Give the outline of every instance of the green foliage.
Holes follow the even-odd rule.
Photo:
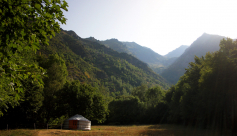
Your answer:
[[[64,112],[60,114],[66,114],[69,116],[75,115],[76,114],[80,114],[87,118],[91,120],[98,121],[96,122],[100,123],[104,122],[108,113],[107,107],[107,103],[106,103],[102,94],[100,93],[94,88],[87,84],[82,84],[81,85],[79,81],[75,81],[71,83],[66,83],[63,89],[58,94],[58,98],[59,98],[57,103],[59,104],[59,112]]]
[[[61,89],[65,83],[68,75],[67,68],[64,60],[56,54],[52,55],[50,55],[47,61],[43,64],[42,65],[43,68],[47,69],[47,76],[44,80],[45,86],[45,93],[47,92],[53,91],[57,91]],[[52,92],[50,93],[54,94]]]
[[[12,127],[26,127],[29,125],[26,123],[30,123],[32,124],[38,121],[40,114],[39,112],[43,105],[43,99],[44,101],[43,92],[43,86],[41,85],[37,82],[33,82],[34,78],[33,78],[29,76],[26,80],[24,80],[21,82],[24,89],[24,93],[21,93],[20,98],[21,98],[18,105],[13,107],[8,106],[10,107],[6,110],[8,111],[3,111],[4,115],[0,118],[0,122],[5,123],[9,122],[10,124],[11,122]],[[38,72],[36,71],[31,71],[34,72]]]
[[[223,39],[220,43],[220,50],[214,53],[207,53],[206,56],[201,58],[195,57],[195,62],[190,62],[190,67],[186,69],[186,73],[181,77],[179,82],[173,87],[170,90],[166,95],[166,99],[169,105],[170,110],[170,114],[169,118],[171,122],[184,123],[188,125],[194,125],[204,127],[210,127],[213,129],[225,129],[231,128],[234,132],[234,128],[237,126],[236,119],[236,104],[235,100],[237,87],[236,84],[236,58],[237,44],[235,40],[233,43],[232,39],[226,38],[228,39]]]
[[[28,78],[27,80],[24,80],[24,82],[22,82],[25,89],[24,88],[25,92],[24,95],[22,97],[22,101],[19,106],[22,108],[23,112],[24,113],[28,113],[28,118],[34,118],[34,115],[37,114],[37,113],[43,105],[43,99],[44,101],[43,92],[43,87],[41,85],[37,84],[34,82],[32,82],[32,78]]]
[[[60,34],[56,34],[55,38],[50,40],[50,46],[44,47],[40,50],[40,53],[46,55],[53,53],[58,53],[65,60],[70,79],[75,80],[79,80],[82,82],[90,84],[95,87],[103,86],[109,89],[109,92],[115,96],[120,95],[126,95],[130,94],[133,88],[138,86],[142,84],[146,84],[150,87],[158,84],[163,88],[168,89],[168,85],[163,78],[156,74],[144,63],[132,56],[124,53],[119,53],[101,44],[96,40],[87,39],[83,39],[78,36],[72,31],[61,31]]]
[[[128,103],[127,109],[133,108],[135,112],[131,112],[132,122],[136,121],[143,113],[135,115],[141,109],[145,109],[142,111],[147,111],[146,106],[154,108],[158,106],[162,101],[161,89],[157,87],[145,92],[144,104],[137,97],[129,96],[133,88],[145,83],[148,87],[158,85],[162,88],[168,89],[168,85],[163,78],[153,72],[147,65],[131,55],[124,53],[119,53],[103,45],[98,41],[94,40],[82,39],[71,31],[61,31],[58,35],[59,29],[59,23],[65,23],[65,18],[63,17],[61,9],[67,10],[67,2],[55,0],[50,1],[46,0],[38,0],[34,1],[28,0],[23,1],[9,0],[1,1],[0,10],[1,14],[0,55],[0,83],[0,115],[6,114],[0,120],[5,123],[8,122],[7,118],[12,118],[12,122],[21,116],[22,118],[15,122],[15,126],[19,126],[19,123],[26,119],[26,123],[36,122],[41,123],[57,124],[63,121],[67,117],[77,114],[81,114],[91,120],[100,123],[105,122],[109,112],[107,104],[113,100],[112,96],[117,97],[123,103]],[[14,109],[10,107],[8,112],[4,112],[9,106],[16,106]],[[17,112],[20,116],[15,116],[13,112]],[[157,97],[151,96],[156,94]],[[49,44],[51,46],[44,46]]]
[[[199,37],[196,41],[193,42],[190,46],[179,58],[160,74],[163,77],[169,82],[175,85],[178,81],[181,76],[185,73],[185,68],[187,68],[188,67],[190,62],[194,62],[195,61],[194,58],[196,56],[200,57],[205,56],[206,53],[209,52],[213,52],[218,51],[220,47],[219,46],[220,40],[221,40],[226,37],[215,35],[203,34],[203,35]]]
[[[19,60],[21,61],[16,64],[10,61],[8,62],[7,66],[5,65],[1,65],[7,69],[2,69],[2,72],[0,78],[0,101],[0,115],[3,115],[3,110],[7,110],[9,106],[13,106],[13,107],[19,104],[19,101],[23,100],[22,96],[24,96],[24,93],[28,90],[26,89],[31,88],[26,83],[30,81],[32,85],[38,86],[41,88],[43,87],[43,83],[42,79],[44,71],[42,68],[41,68],[35,63],[34,62],[30,64],[26,61],[24,61],[21,59]],[[10,66],[12,65],[13,67]]]
[[[43,0],[37,0],[33,1],[29,0],[0,0],[0,12],[1,16],[0,21],[1,22],[0,29],[0,83],[0,115],[2,115],[4,109],[6,111],[9,105],[14,106],[18,104],[21,99],[20,95],[24,95],[25,90],[22,82],[30,77],[35,84],[43,85],[42,80],[42,76],[43,70],[38,66],[34,63],[26,63],[24,53],[30,51],[36,52],[39,48],[40,43],[44,44],[48,44],[48,37],[52,37],[56,33],[54,32],[59,32],[59,23],[57,22],[65,23],[66,19],[64,18],[61,9],[67,10],[67,4],[64,0],[63,2],[54,0],[53,1]]]
[[[158,85],[157,87],[154,87],[147,90],[145,95],[147,100],[146,99],[147,103],[149,103],[150,106],[155,107],[160,103],[163,102],[163,98],[165,94],[166,93],[162,90],[161,89]]]
[[[140,106],[141,106],[138,98],[130,96],[128,97],[121,97],[111,102],[110,102],[109,106],[110,114],[108,121],[113,124],[130,124],[137,123],[139,121],[140,113],[141,112],[140,109],[141,109]]]
[[[55,111],[56,105],[57,99],[58,99],[56,95],[59,90],[62,89],[66,81],[67,75],[68,75],[67,68],[63,59],[56,54],[52,55],[50,55],[47,59],[42,57],[43,56],[38,56],[39,65],[48,70],[44,73],[48,76],[43,79],[44,83],[45,83],[43,92],[44,96],[44,102],[43,100],[44,105],[41,112],[45,114],[42,115],[46,118],[47,122],[53,115],[54,109]]]
[[[61,126],[64,122],[67,118],[68,120],[68,117],[63,115],[61,117],[57,118],[53,119],[55,118],[50,118],[49,123],[48,121],[49,128],[57,128],[61,127]]]
[[[136,97],[138,97],[140,101],[145,102],[146,100],[146,92],[148,88],[145,84],[141,84],[143,85],[137,87],[134,89],[133,90],[131,94]]]
[[[141,85],[133,90],[132,93],[133,96],[122,96],[118,97],[114,100],[109,103],[109,109],[110,113],[108,119],[108,123],[115,124],[124,124],[143,123],[141,124],[148,123],[163,123],[167,122],[168,110],[168,106],[164,101],[165,91],[158,87],[159,86],[148,89],[146,85]]]

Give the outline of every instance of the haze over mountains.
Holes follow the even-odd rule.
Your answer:
[[[162,78],[163,77],[171,83],[174,84],[176,84],[179,79],[179,77],[183,75],[185,72],[185,68],[188,68],[189,63],[194,61],[194,57],[196,56],[200,57],[205,55],[208,52],[212,52],[217,51],[219,50],[219,46],[220,40],[221,40],[226,37],[216,35],[212,35],[204,33],[203,35],[198,38],[197,39],[197,40],[192,43],[189,48],[187,48],[183,54],[172,64],[166,69],[161,73]]]
[[[202,35],[195,41],[189,46],[183,45],[176,49],[168,53],[167,55],[163,56],[146,47],[141,46],[134,42],[121,42],[116,39],[110,39],[105,41],[101,41],[101,43],[105,44],[107,47],[111,48],[116,51],[121,52],[125,52],[134,56],[140,60],[148,64],[152,70],[159,74],[169,82],[173,84],[176,84],[179,78],[179,77],[183,75],[190,62],[194,61],[194,59],[195,55],[199,57],[204,56],[208,52],[213,52],[219,50],[219,46],[220,40],[221,40],[226,37],[216,35],[212,35],[204,33],[203,35]]]
[[[100,80],[101,76],[108,78],[105,82],[113,82],[113,77],[110,76],[115,76],[115,78],[119,80],[129,82],[126,89],[132,91],[128,88],[134,87],[139,84],[145,81],[140,79],[138,76],[139,83],[133,83],[126,78],[121,76],[123,72],[119,70],[115,73],[111,72],[118,66],[104,66],[113,63],[117,65],[116,59],[124,60],[138,68],[143,70],[147,75],[147,79],[145,80],[153,84],[149,78],[152,74],[152,70],[162,76],[161,78],[159,75],[153,76],[162,87],[166,88],[168,82],[174,84],[178,81],[179,77],[183,75],[190,62],[194,61],[195,55],[199,57],[204,56],[208,52],[213,52],[219,50],[219,44],[221,39],[226,37],[215,35],[211,35],[205,33],[201,36],[189,46],[183,45],[164,56],[160,55],[149,48],[140,45],[134,42],[122,42],[116,39],[111,39],[103,41],[100,41],[92,37],[87,38],[83,39],[76,35],[76,33],[72,31],[63,31],[61,34],[65,35],[68,34],[74,38],[75,42],[68,46],[72,51],[83,58],[88,64],[86,65],[92,65],[97,70],[87,71],[91,77],[94,77],[94,80]],[[110,58],[110,56],[113,61],[105,62],[108,60],[105,58]],[[119,90],[122,91],[121,85],[118,85]],[[168,81],[166,84],[164,79]],[[101,53],[97,54],[99,50]],[[104,53],[106,56],[101,55]],[[145,65],[148,64],[149,68]],[[136,74],[132,72],[131,75],[135,74]],[[81,43],[78,45],[75,43]],[[75,40],[80,40],[76,42]],[[117,74],[120,73],[121,75]],[[92,80],[93,78],[89,79]],[[70,75],[75,76],[76,75]]]
[[[148,64],[153,70],[154,71],[159,74],[160,73],[168,66],[174,62],[184,51],[188,46],[182,46],[176,49],[168,54],[168,57],[164,56],[161,55],[155,52],[151,49],[140,45],[134,42],[123,42],[119,41],[116,39],[108,39],[110,40],[101,41],[101,43],[114,50],[120,52],[124,52],[132,55],[142,61]]]
[[[181,46],[172,51],[165,55],[165,57],[171,58],[174,57],[180,57],[189,46],[185,45],[181,45]]]

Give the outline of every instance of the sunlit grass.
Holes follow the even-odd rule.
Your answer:
[[[0,130],[0,136],[37,136],[38,135],[38,131],[40,130],[26,129],[16,129],[12,130]]]
[[[41,129],[37,130],[23,129],[10,130],[6,131],[7,130],[1,130],[0,132],[0,136],[52,136],[74,136],[78,135],[83,136],[94,136],[92,135],[99,136],[119,136],[123,135],[130,136],[157,136],[155,135],[164,136],[216,136],[221,134],[217,131],[213,131],[204,129],[200,129],[192,127],[187,127],[175,125],[139,125],[119,126],[113,126],[102,125],[98,126],[93,126],[91,127],[91,131],[71,130],[51,129]],[[224,134],[227,135],[229,134]]]

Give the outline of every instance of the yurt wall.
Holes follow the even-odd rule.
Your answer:
[[[71,129],[86,130],[91,130],[91,121],[90,121],[82,116],[77,114],[78,115],[75,115],[64,121],[63,126],[64,129]]]

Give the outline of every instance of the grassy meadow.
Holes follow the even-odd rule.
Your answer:
[[[79,136],[93,136],[91,135],[100,136],[123,136],[121,135],[130,136],[213,136],[222,135],[217,131],[213,131],[204,129],[198,129],[191,127],[187,127],[175,125],[140,125],[120,126],[106,126],[99,125],[101,126],[93,126],[91,127],[91,131],[71,130],[51,129],[35,129],[37,130],[31,129],[24,129],[4,130],[0,130],[0,136]],[[227,131],[225,134],[221,133],[223,135],[229,135]]]

